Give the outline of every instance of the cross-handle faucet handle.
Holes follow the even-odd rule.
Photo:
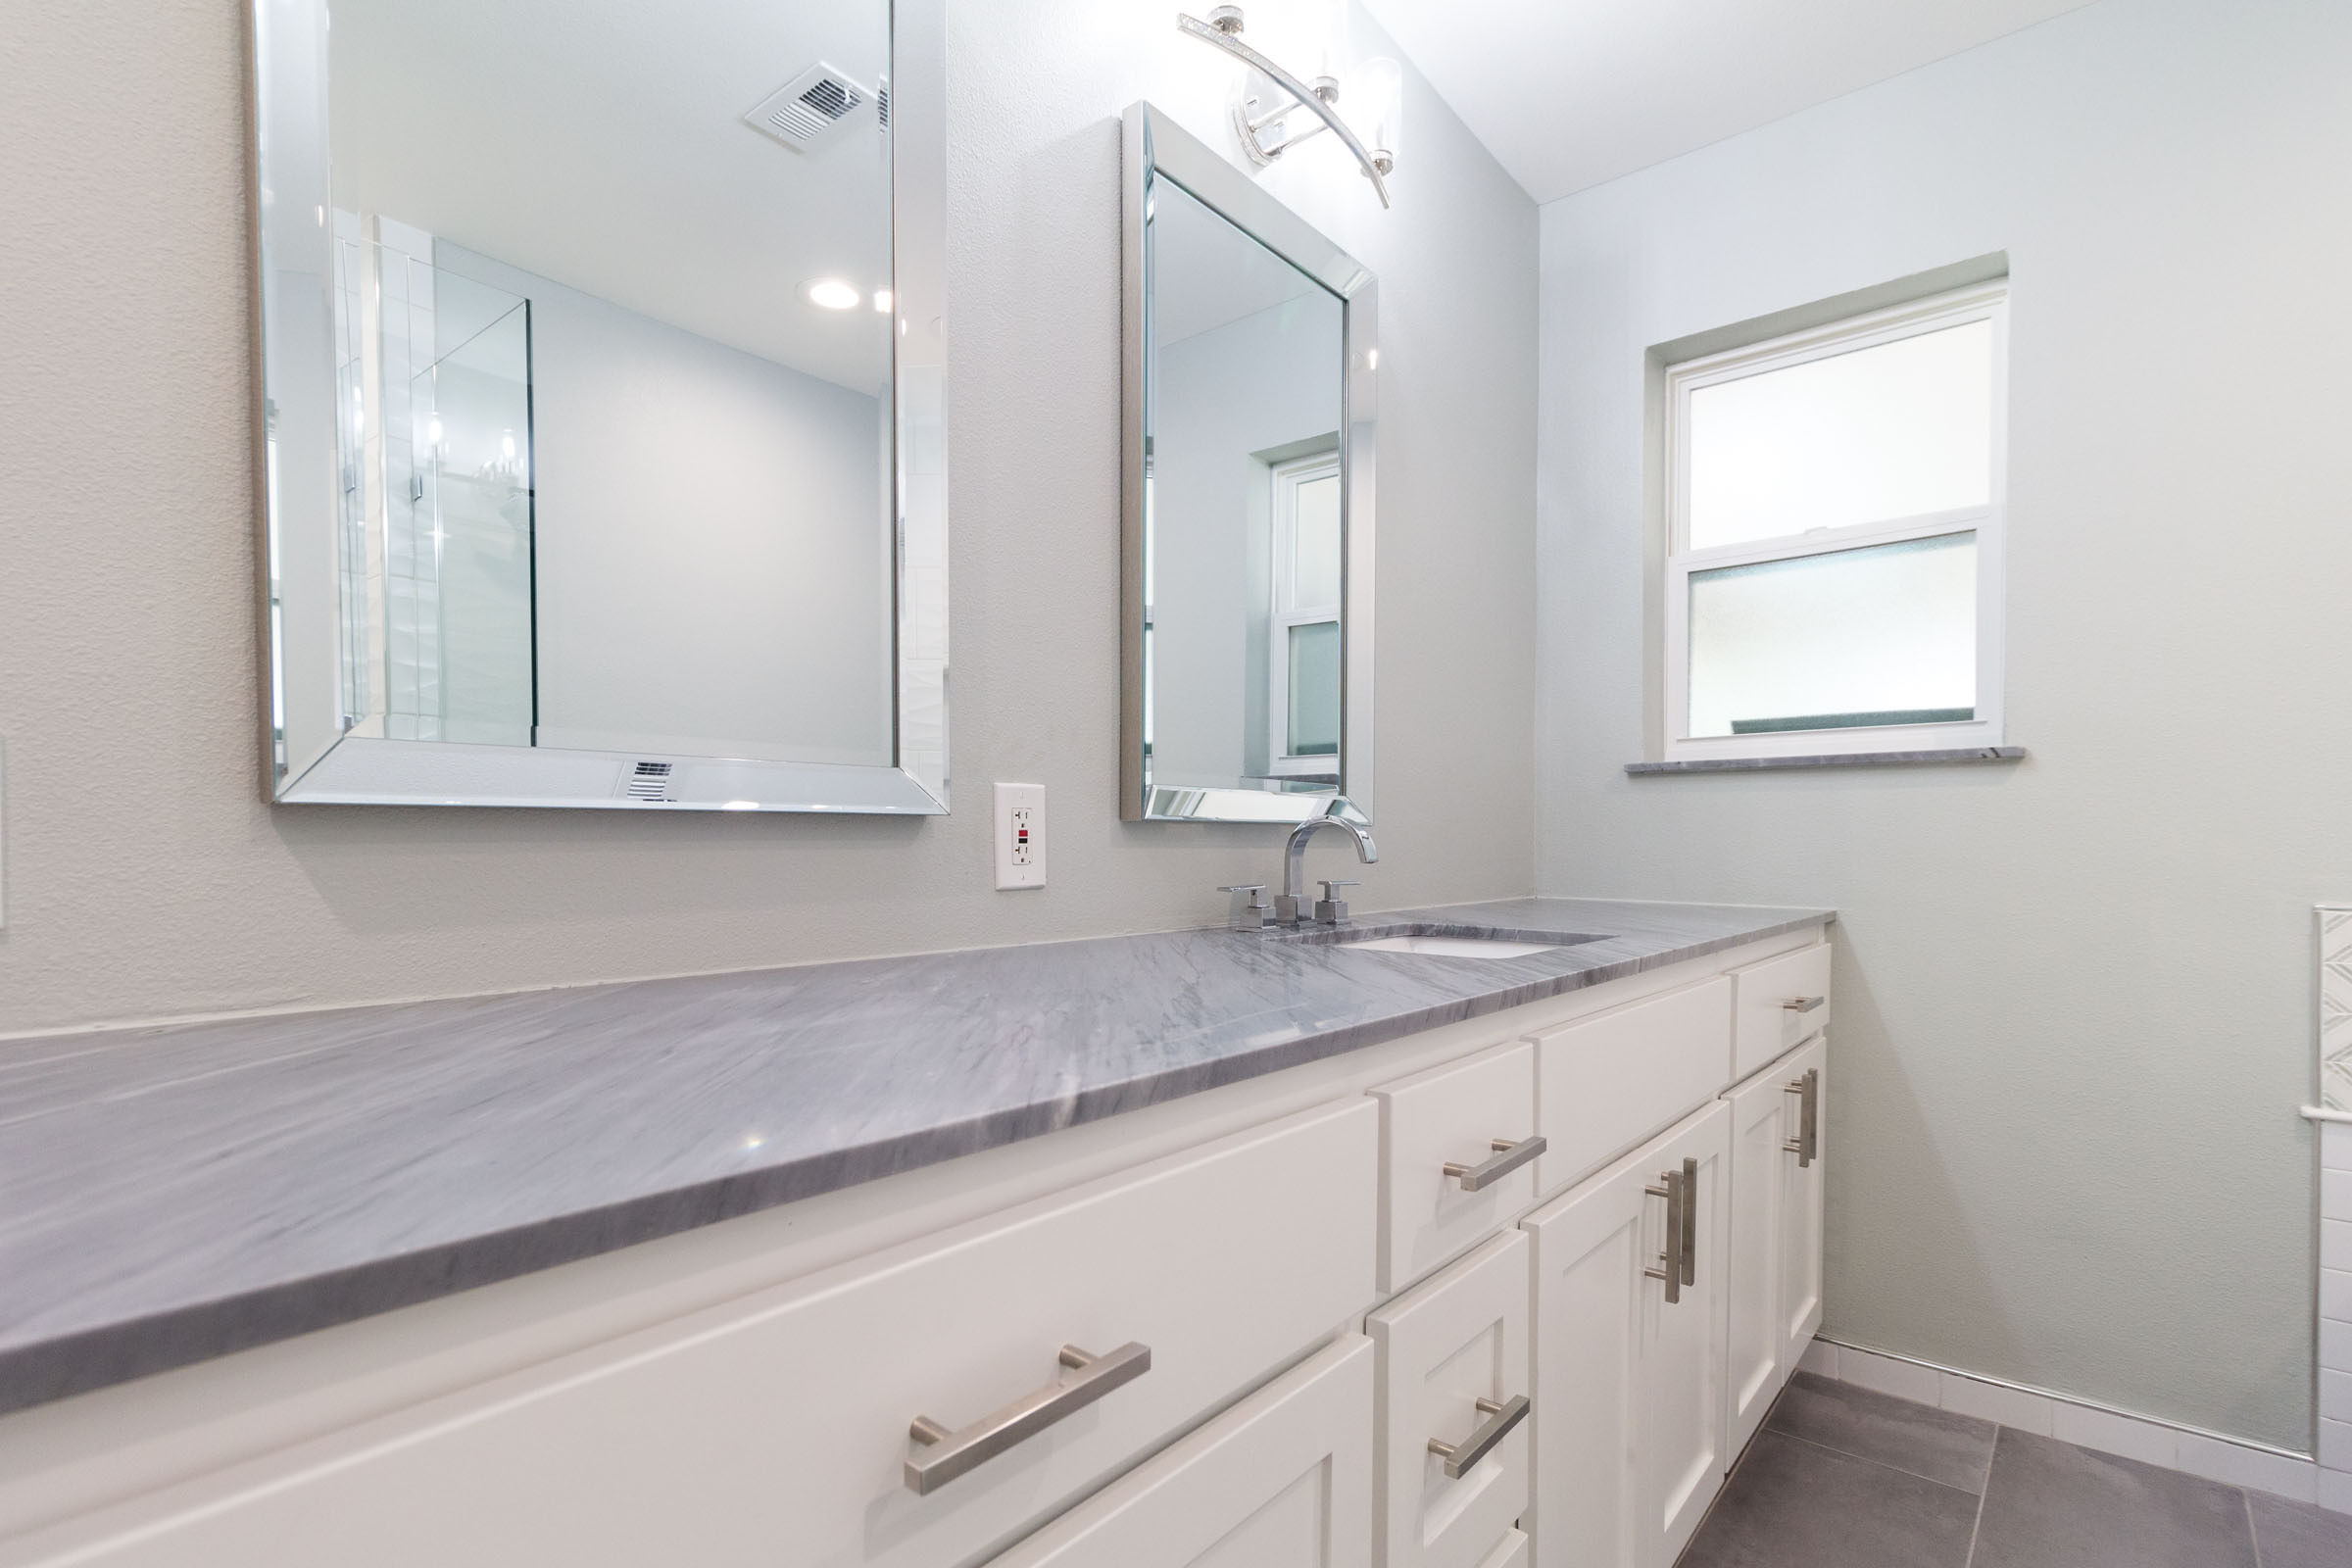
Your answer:
[[[1229,928],[1239,931],[1259,931],[1273,921],[1273,910],[1260,900],[1267,884],[1221,885],[1218,890],[1231,895],[1228,920]]]
[[[1360,885],[1359,881],[1348,879],[1318,879],[1323,890],[1323,898],[1313,906],[1313,918],[1320,923],[1337,924],[1348,918],[1348,906],[1339,896],[1339,889]]]

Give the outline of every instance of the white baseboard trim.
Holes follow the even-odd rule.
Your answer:
[[[2320,1469],[2313,1456],[2108,1407],[2035,1388],[1818,1337],[1800,1359],[1800,1369],[1907,1399],[2178,1471],[2352,1513],[2352,1475]]]

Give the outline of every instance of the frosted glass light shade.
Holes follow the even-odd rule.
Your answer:
[[[1366,61],[1361,69],[1361,91],[1365,117],[1355,122],[1365,127],[1364,139],[1371,150],[1396,156],[1399,151],[1402,86],[1400,64],[1394,59],[1380,57]]]
[[[1984,506],[1990,502],[1992,326],[1979,320],[1694,389],[1688,395],[1688,550],[1696,550]]]
[[[1972,720],[1977,703],[1977,537],[1963,532],[1691,573],[1689,580],[1689,737]]]

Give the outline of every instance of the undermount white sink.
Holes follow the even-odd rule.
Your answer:
[[[1404,935],[1342,944],[1341,951],[1413,954],[1421,956],[1492,959],[1514,958],[1556,951],[1558,945],[1491,938]]]

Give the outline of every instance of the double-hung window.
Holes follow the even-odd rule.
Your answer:
[[[1340,733],[1342,550],[1341,475],[1339,454],[1334,450],[1272,466],[1271,517],[1274,552],[1270,628],[1269,752],[1272,773],[1279,777],[1337,775]]]
[[[1994,283],[1666,368],[1665,758],[1667,761],[1949,750],[2001,744],[2001,578],[2005,440],[2006,286]]]

